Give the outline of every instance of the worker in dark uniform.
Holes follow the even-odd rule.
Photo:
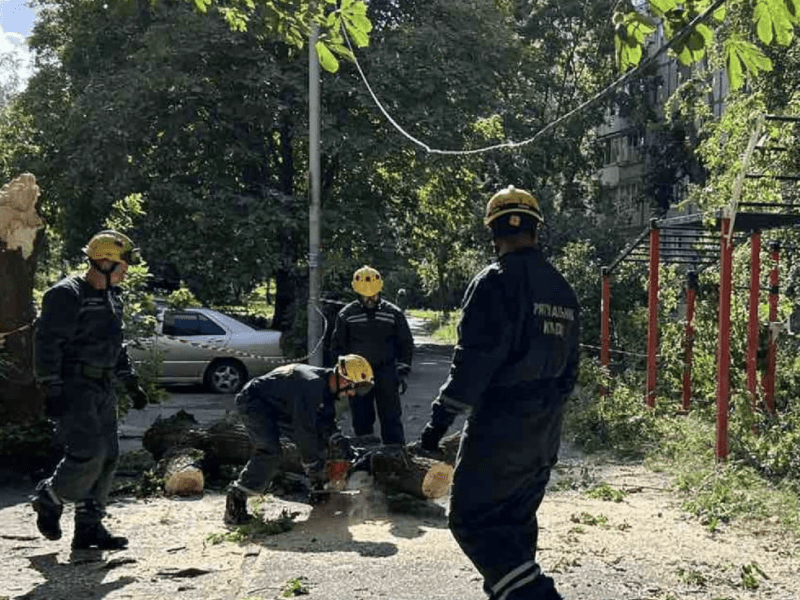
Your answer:
[[[381,428],[381,437],[384,444],[405,444],[400,397],[407,390],[407,379],[411,369],[414,342],[406,317],[397,306],[381,298],[383,280],[378,270],[365,265],[353,274],[352,287],[358,295],[358,299],[344,306],[337,316],[331,343],[332,356],[355,353],[365,357],[373,367],[375,375],[375,386],[371,394],[351,397],[350,404],[352,422],[355,436],[372,435],[377,410]]]
[[[468,411],[455,468],[448,525],[460,546],[484,577],[484,589],[491,600],[559,600],[552,579],[543,575],[535,559],[538,529],[536,514],[558,454],[565,401],[575,385],[578,367],[579,306],[573,290],[558,271],[545,260],[538,248],[537,228],[544,221],[537,200],[527,192],[510,186],[494,195],[487,204],[484,223],[491,229],[498,260],[475,276],[465,294],[451,371],[432,407],[431,418],[423,430],[419,445],[428,452],[438,452],[440,441],[458,413]]]
[[[277,471],[281,452],[280,437],[285,435],[297,443],[304,469],[310,480],[312,494],[321,489],[325,481],[325,461],[331,438],[340,435],[336,422],[335,399],[366,393],[373,387],[373,372],[368,362],[361,356],[351,354],[338,357],[334,368],[315,367],[303,364],[290,364],[279,367],[260,377],[252,379],[236,397],[236,404],[246,426],[253,446],[252,456],[227,494],[224,520],[227,525],[238,525],[248,522],[251,517],[247,512],[247,497],[264,493]]]
[[[57,423],[57,437],[64,447],[64,455],[51,476],[38,484],[32,502],[40,532],[49,540],[61,538],[60,519],[65,501],[75,502],[75,525],[72,548],[122,549],[127,545],[127,538],[110,534],[102,522],[119,454],[117,431],[117,402],[113,388],[113,380],[118,378],[125,386],[135,408],[142,409],[148,402],[147,396],[140,386],[123,342],[123,307],[119,285],[124,279],[129,266],[139,263],[138,251],[129,238],[118,232],[107,230],[94,235],[83,250],[90,264],[83,275],[66,277],[47,290],[44,296],[35,336],[35,364],[37,380],[46,390],[46,414]]]

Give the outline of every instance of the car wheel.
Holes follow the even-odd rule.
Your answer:
[[[210,365],[206,374],[206,383],[214,392],[224,394],[234,394],[241,390],[246,380],[246,373],[244,368],[239,362],[229,359],[224,359],[215,362]]]

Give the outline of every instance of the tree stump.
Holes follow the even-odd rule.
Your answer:
[[[33,421],[43,413],[43,397],[35,382],[33,368],[33,326],[36,314],[33,296],[34,279],[38,254],[44,240],[44,223],[38,213],[36,205],[39,194],[39,188],[33,175],[26,172],[0,188],[0,288],[0,359],[0,420],[4,423],[27,423]]]

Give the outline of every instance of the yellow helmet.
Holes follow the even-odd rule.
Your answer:
[[[369,297],[373,296],[381,291],[383,286],[383,280],[379,272],[375,269],[366,265],[354,272],[352,286],[355,292],[362,296]]]
[[[91,260],[98,260],[107,259],[117,263],[124,262],[130,265],[137,265],[140,261],[139,249],[134,247],[132,240],[123,234],[112,230],[104,230],[94,235],[83,249],[84,254]]]
[[[505,226],[512,231],[521,225],[524,217],[529,217],[540,223],[545,222],[537,200],[526,190],[518,189],[510,185],[492,196],[486,207],[484,222],[487,227],[491,226],[494,221],[501,217],[508,216],[497,223]]]
[[[336,367],[337,373],[346,380],[352,383],[358,395],[366,394],[374,385],[374,376],[372,368],[367,360],[362,356],[355,354],[346,354],[338,357]]]

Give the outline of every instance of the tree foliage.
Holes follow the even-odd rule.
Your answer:
[[[334,73],[339,69],[339,61],[337,57],[352,61],[353,55],[350,47],[364,48],[368,45],[372,24],[367,15],[367,4],[361,0],[321,0],[302,2],[295,0],[228,0],[222,3],[211,0],[191,0],[197,10],[203,14],[213,9],[222,15],[232,30],[243,32],[253,28],[257,32],[265,32],[297,49],[302,49],[309,40],[312,26],[318,27],[320,31],[315,47],[321,66],[327,71]]]
[[[772,44],[788,47],[794,38],[795,28],[800,22],[800,4],[795,0],[759,0],[735,4],[728,8],[722,0],[648,0],[646,13],[631,7],[615,12],[613,17],[618,63],[622,71],[637,65],[642,58],[647,38],[657,30],[657,25],[663,27],[665,38],[672,43],[671,52],[684,65],[691,65],[703,60],[715,45],[720,45],[723,64],[732,90],[738,90],[747,79],[772,70],[773,64],[765,49]]]

